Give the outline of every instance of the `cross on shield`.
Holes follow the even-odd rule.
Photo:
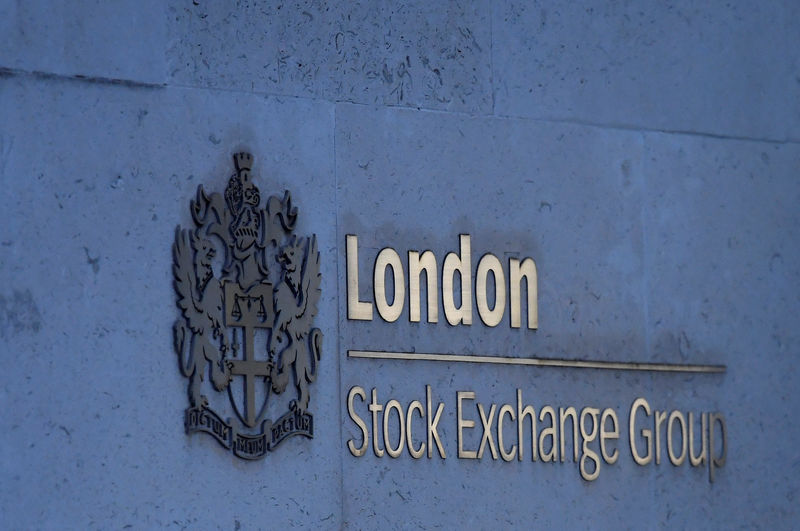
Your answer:
[[[243,335],[243,359],[231,359],[231,375],[244,377],[244,393],[245,397],[244,416],[240,411],[232,393],[231,400],[239,416],[248,427],[254,427],[259,416],[259,412],[262,408],[256,406],[256,390],[257,378],[270,376],[269,361],[257,359],[255,355],[254,337],[256,329],[270,329],[274,320],[274,313],[272,301],[273,287],[271,283],[258,283],[245,290],[236,282],[224,283],[225,321],[227,327],[241,328]]]

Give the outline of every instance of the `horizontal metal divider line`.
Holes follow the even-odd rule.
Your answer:
[[[361,350],[348,350],[347,355],[351,358],[420,361],[476,363],[549,367],[592,369],[637,371],[695,373],[716,374],[726,372],[726,365],[719,365],[675,364],[643,362],[627,362],[588,360],[575,360],[548,358],[528,358],[451,354],[383,351]]]

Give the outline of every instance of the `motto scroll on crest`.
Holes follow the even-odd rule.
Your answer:
[[[253,158],[249,153],[235,153],[234,158],[236,172],[230,177],[223,196],[218,193],[206,194],[201,184],[190,206],[194,229],[176,228],[173,250],[174,286],[182,316],[174,324],[174,346],[182,373],[188,380],[189,407],[185,411],[184,422],[187,433],[206,432],[240,458],[260,459],[293,434],[313,438],[313,418],[309,410],[309,384],[315,381],[322,345],[322,332],[312,324],[318,308],[321,279],[316,235],[298,238],[293,232],[298,214],[287,190],[283,197],[271,196],[261,209],[261,196],[251,177]],[[287,409],[274,423],[268,416],[272,401]],[[294,388],[286,390],[291,379]]]

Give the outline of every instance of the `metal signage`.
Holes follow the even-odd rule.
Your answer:
[[[298,210],[293,207],[290,193],[286,191],[283,197],[270,196],[262,209],[259,189],[252,181],[252,156],[248,153],[235,153],[235,172],[228,181],[224,196],[218,193],[206,194],[201,184],[190,207],[194,228],[177,227],[173,247],[174,288],[182,315],[174,324],[174,347],[183,376],[187,378],[189,406],[184,413],[186,433],[205,432],[238,457],[251,460],[263,458],[291,435],[313,437],[313,417],[309,410],[309,384],[315,381],[322,347],[322,332],[312,325],[319,301],[321,279],[316,235],[298,238],[294,233]],[[291,377],[295,391],[286,411],[275,422],[267,417],[270,398],[284,393]],[[224,417],[221,411],[234,413]]]

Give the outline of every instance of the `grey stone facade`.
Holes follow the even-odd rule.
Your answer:
[[[5,372],[0,397],[0,520],[6,528],[366,528],[791,528],[798,519],[800,363],[800,7],[794,2],[393,2],[80,2],[76,4],[0,0],[0,349]],[[318,378],[310,387],[315,437],[289,439],[262,461],[243,462],[205,436],[183,433],[186,387],[172,348],[172,324],[178,316],[171,274],[174,227],[191,223],[189,204],[198,185],[221,193],[232,171],[231,154],[243,150],[254,153],[254,176],[264,198],[291,189],[300,233],[318,235],[323,291],[315,324],[326,335]],[[710,484],[707,468],[661,462],[639,467],[620,438],[618,463],[603,466],[596,481],[582,480],[571,454],[561,463],[457,457],[457,391],[473,391],[482,404],[515,404],[517,388],[533,406],[612,408],[620,413],[620,432],[627,437],[627,414],[635,397],[645,397],[654,409],[723,413],[727,423],[727,461]],[[471,326],[409,322],[407,303],[398,322],[347,320],[345,238],[358,235],[363,296],[372,300],[372,265],[379,250],[391,246],[407,264],[407,251],[458,252],[459,234],[471,235],[473,268],[483,254],[537,260],[540,328],[486,327],[477,317]],[[379,401],[423,402],[430,385],[434,403],[445,403],[439,430],[447,457],[352,455],[347,441],[361,442],[360,430],[348,415],[347,396],[354,386],[377,390]],[[346,354],[353,349],[690,364],[725,364],[725,374],[703,375],[355,359]],[[478,434],[465,442],[477,449]]]

